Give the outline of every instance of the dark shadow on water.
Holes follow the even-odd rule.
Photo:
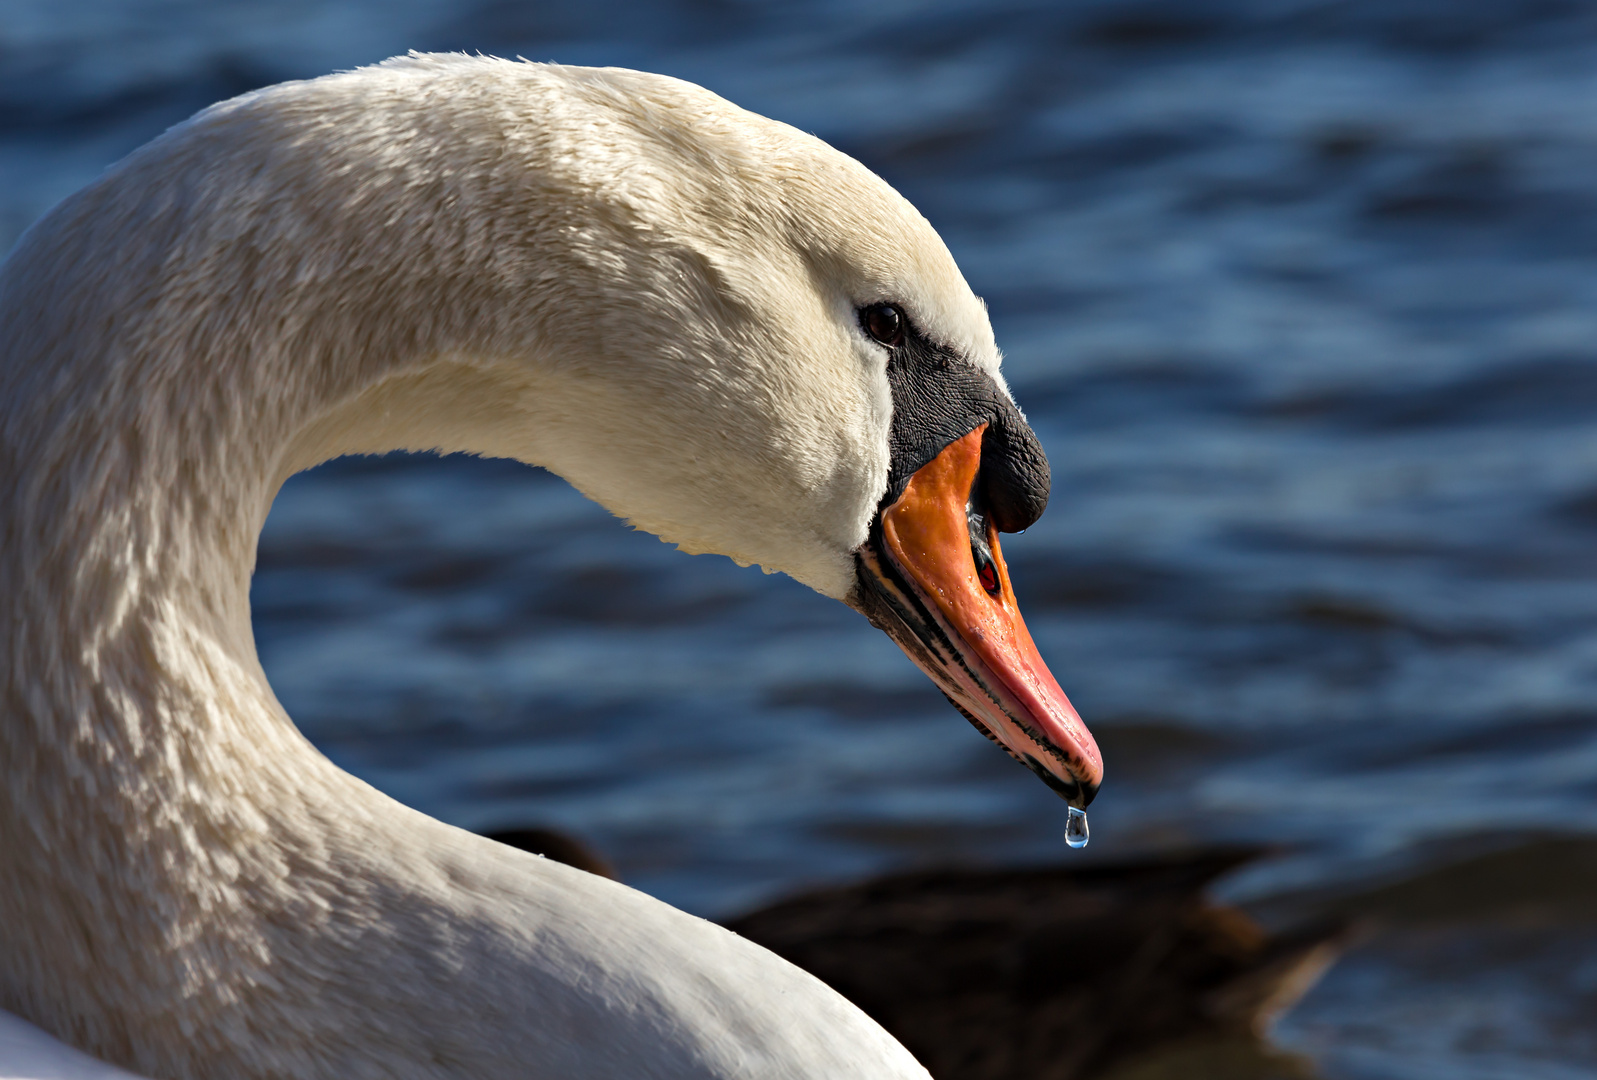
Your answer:
[[[1499,834],[1453,838],[1437,844],[1429,853],[1430,869],[1345,893],[1332,889],[1279,897],[1261,906],[1261,910],[1288,912],[1314,911],[1375,919],[1388,924],[1409,926],[1477,922],[1597,927],[1597,837],[1575,835],[1516,838]],[[1593,729],[1589,720],[1585,724],[1588,736]]]

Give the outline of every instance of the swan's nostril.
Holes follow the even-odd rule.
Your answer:
[[[991,596],[999,596],[1001,584],[990,546],[986,516],[978,508],[974,498],[966,506],[967,524],[973,562],[983,589]]]

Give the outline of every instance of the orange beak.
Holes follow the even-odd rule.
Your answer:
[[[997,528],[972,504],[986,424],[954,442],[912,476],[901,496],[881,513],[879,530],[860,552],[862,586],[858,606],[906,651],[971,722],[1034,772],[1075,807],[1086,808],[1102,780],[1102,761],[1097,745],[1040,656],[1023,622],[1000,549]]]

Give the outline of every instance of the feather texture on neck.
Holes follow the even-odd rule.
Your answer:
[[[276,490],[288,475],[339,454],[433,449],[512,457],[553,469],[618,514],[672,542],[780,570],[840,598],[885,480],[889,396],[880,358],[853,332],[853,306],[889,294],[920,298],[930,328],[997,370],[987,320],[930,228],[876,177],[818,142],[673,79],[457,57],[415,57],[311,82],[274,87],[213,107],[134,154],[26,233],[0,277],[0,860],[0,1005],[109,1060],[160,1077],[614,1076],[648,1059],[659,1076],[925,1076],[894,1041],[821,984],[737,938],[622,887],[500,848],[409,811],[333,766],[303,739],[278,705],[255,656],[247,600],[256,538]],[[891,245],[871,239],[885,214],[897,231]]]

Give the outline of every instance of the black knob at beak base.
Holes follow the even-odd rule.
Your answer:
[[[985,510],[1000,532],[1020,532],[1036,522],[1045,510],[1049,499],[1051,476],[1047,459],[1035,435],[1013,406],[1009,405],[989,426],[983,437],[981,471],[977,481]]]

